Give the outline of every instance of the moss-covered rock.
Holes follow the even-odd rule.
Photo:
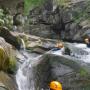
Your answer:
[[[0,69],[6,71],[6,70],[9,66],[9,59],[5,53],[4,49],[0,46]]]
[[[16,67],[16,62],[15,57],[13,51],[12,46],[6,42],[5,41],[4,39],[0,37],[0,70],[2,70],[6,72],[11,72],[9,71],[14,72]]]

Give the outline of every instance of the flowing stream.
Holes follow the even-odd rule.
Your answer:
[[[69,43],[66,45],[70,48],[71,52],[71,56],[83,61],[87,63],[90,63],[90,48],[87,47],[86,44],[79,44],[75,43],[71,44]]]
[[[31,62],[34,60],[35,57],[36,59],[37,55],[33,54],[30,55],[29,53],[29,56],[27,52],[27,56],[29,57],[25,58],[25,59],[24,63],[20,66],[17,72],[16,76],[16,80],[18,85],[18,89],[21,90],[35,90],[34,87],[34,82],[33,79],[34,81],[33,76],[33,70],[32,72],[33,69],[30,63]],[[30,78],[32,79],[30,81],[29,77]],[[30,74],[30,77],[29,76]]]
[[[24,47],[22,48],[24,48],[21,52],[23,53],[21,54],[25,56],[24,60],[25,59],[23,62],[23,64],[21,64],[17,72],[16,77],[16,81],[18,86],[18,90],[36,90],[35,86],[35,82],[33,73],[35,73],[33,71],[32,62],[36,62],[41,56],[42,55],[38,55],[34,53],[28,54],[26,50],[25,49],[25,45],[22,39],[22,43]],[[67,43],[66,45],[70,48],[71,52],[71,57],[78,58],[76,59],[83,60],[85,62],[90,63],[90,49],[86,47],[86,45],[85,44],[81,44],[73,43],[74,44]],[[57,51],[52,53],[55,54],[62,55],[59,50],[57,53]],[[37,86],[37,89],[38,90],[41,90],[39,89],[38,88]]]
[[[22,60],[23,64],[21,64],[17,72],[16,77],[16,81],[18,86],[18,90],[35,90],[34,85],[33,71],[32,65],[30,63],[39,58],[41,55],[40,55],[33,53],[29,54],[26,50],[25,48],[25,44],[23,39],[21,39],[22,42],[21,49],[20,53],[22,54],[21,58],[21,62]]]

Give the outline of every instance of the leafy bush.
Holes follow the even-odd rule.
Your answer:
[[[4,27],[4,26],[10,29],[12,29],[13,21],[13,17],[8,13],[4,13],[6,12],[2,9],[0,9],[0,27]]]

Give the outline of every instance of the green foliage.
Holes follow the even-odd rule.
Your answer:
[[[88,74],[88,73],[85,69],[81,68],[80,71],[80,76],[87,76]]]
[[[6,54],[5,53],[4,49],[1,47],[0,48],[0,70],[2,70],[7,71],[9,64],[9,60]]]
[[[43,5],[43,3],[47,0],[26,0],[24,1],[25,3],[25,14],[29,14],[27,13],[33,8],[37,6],[39,6]],[[65,7],[69,6],[69,5],[71,1],[72,0],[54,0],[54,4],[55,3],[58,5],[65,6]]]
[[[6,14],[4,10],[2,9],[0,9],[0,27],[3,27],[4,26],[10,29],[12,29],[13,22],[13,18],[10,14]]]
[[[37,6],[42,5],[42,3],[46,0],[26,0],[24,1],[25,3],[25,14],[28,14],[31,9]]]

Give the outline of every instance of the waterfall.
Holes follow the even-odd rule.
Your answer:
[[[16,80],[18,85],[18,88],[19,90],[34,90],[34,81],[33,81],[33,73],[31,68],[31,65],[29,65],[29,60],[26,61],[19,69],[16,76]],[[30,82],[28,77],[29,74],[31,78],[31,83]],[[31,89],[29,89],[31,85]],[[29,83],[31,84],[29,85]],[[29,71],[31,71],[29,72]],[[30,69],[30,70],[29,70]]]
[[[21,47],[21,49],[25,51],[26,45],[25,47],[25,43],[23,39],[21,39],[21,44],[22,42]]]
[[[20,64],[19,68],[16,75],[16,81],[18,86],[18,90],[35,90],[34,82],[33,71],[33,66],[32,68],[31,62],[32,62],[40,57],[37,57],[38,55],[34,53],[29,54],[26,50],[25,47],[25,43],[23,39],[21,39],[22,43],[20,53],[21,53],[20,60],[21,58],[21,62],[23,62],[23,64]]]
[[[22,44],[21,45],[21,51],[20,49],[21,56],[19,56],[21,60],[22,63],[23,61],[23,64],[20,64],[19,68],[16,75],[16,81],[18,86],[18,90],[35,90],[34,85],[33,73],[33,69],[30,63],[30,62],[34,60],[35,57],[36,59],[37,54],[30,54],[26,51],[25,47],[25,43],[23,39],[21,39]],[[29,77],[29,75],[30,75],[30,76]],[[30,78],[30,79],[29,80],[29,78]]]
[[[33,78],[34,74],[33,76],[34,71],[33,73],[33,68],[31,63],[36,61],[33,61],[37,59],[41,56],[37,57],[37,55],[35,54],[30,54],[26,53],[29,54],[27,56],[29,57],[24,60],[25,61],[19,68],[16,75],[16,80],[18,87],[19,90],[35,90],[34,81],[34,76]]]

